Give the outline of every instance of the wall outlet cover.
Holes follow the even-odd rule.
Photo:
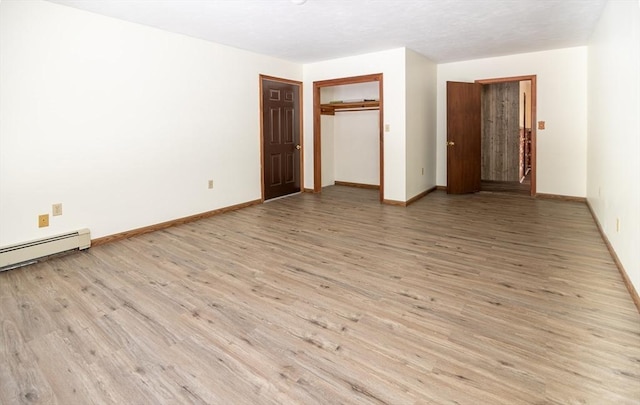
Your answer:
[[[49,225],[49,215],[47,214],[43,214],[38,216],[38,224],[39,228],[46,227],[50,226]]]

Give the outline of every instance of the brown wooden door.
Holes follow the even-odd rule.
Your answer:
[[[290,194],[300,192],[300,160],[301,156],[300,135],[300,115],[299,100],[300,86],[295,84],[264,79],[262,83],[263,113],[263,132],[264,196],[265,200]]]
[[[481,179],[481,95],[482,85],[475,83],[447,82],[447,193],[454,194],[470,193],[480,191]]]

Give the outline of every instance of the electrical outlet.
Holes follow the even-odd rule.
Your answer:
[[[208,189],[213,189],[213,180],[208,180]]]
[[[38,224],[39,228],[46,227],[50,226],[49,225],[49,215],[47,214],[43,214],[38,216]]]
[[[540,130],[544,130],[545,128],[546,122],[544,121],[538,121],[538,129]]]
[[[616,232],[619,232],[620,230],[620,219],[618,218],[616,218]]]
[[[53,204],[52,207],[52,215],[54,216],[58,216],[62,215],[62,204],[60,203],[56,204]]]
[[[390,124],[385,124],[384,129],[385,127],[385,132],[390,132]]]

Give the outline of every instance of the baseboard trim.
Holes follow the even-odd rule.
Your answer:
[[[582,197],[569,196],[552,194],[540,193],[536,193],[535,198],[559,200],[564,201],[581,202],[585,203],[587,201],[586,198]]]
[[[384,199],[382,202],[383,204],[406,207],[411,204],[417,201],[433,191],[437,190],[437,186],[435,186],[418,194],[407,201],[403,201]]]
[[[418,194],[407,201],[406,204],[407,206],[419,200],[437,189],[436,185]]]
[[[313,193],[315,192],[314,189],[306,188],[305,188],[301,191],[304,193]]]
[[[628,275],[611,244],[602,227],[591,205],[587,199],[586,204],[595,222],[599,232],[609,251],[609,252],[617,267],[625,285],[639,313],[640,313],[640,297],[638,293],[632,283]]]
[[[336,181],[334,181],[334,185],[341,186],[353,187],[367,189],[372,189],[379,190],[380,186],[379,185],[367,184],[350,182]]]
[[[395,206],[405,207],[407,206],[407,202],[395,200],[383,199],[382,202],[383,204]]]
[[[137,236],[171,227],[188,223],[207,218],[224,213],[237,210],[255,205],[261,204],[263,200],[259,199],[222,208],[190,216],[177,219],[156,224],[123,232],[94,239],[90,242],[92,247]]]
[[[542,193],[536,193],[535,196],[536,198],[547,199],[551,199],[564,201],[581,202],[587,203],[587,199],[583,197],[579,197],[562,195]],[[441,191],[447,191],[447,186],[436,186],[435,189]]]

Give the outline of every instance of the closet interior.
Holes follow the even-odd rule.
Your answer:
[[[362,83],[339,85],[320,88],[322,182],[323,187],[336,184],[377,189],[380,187],[380,139],[379,82],[367,82]]]

